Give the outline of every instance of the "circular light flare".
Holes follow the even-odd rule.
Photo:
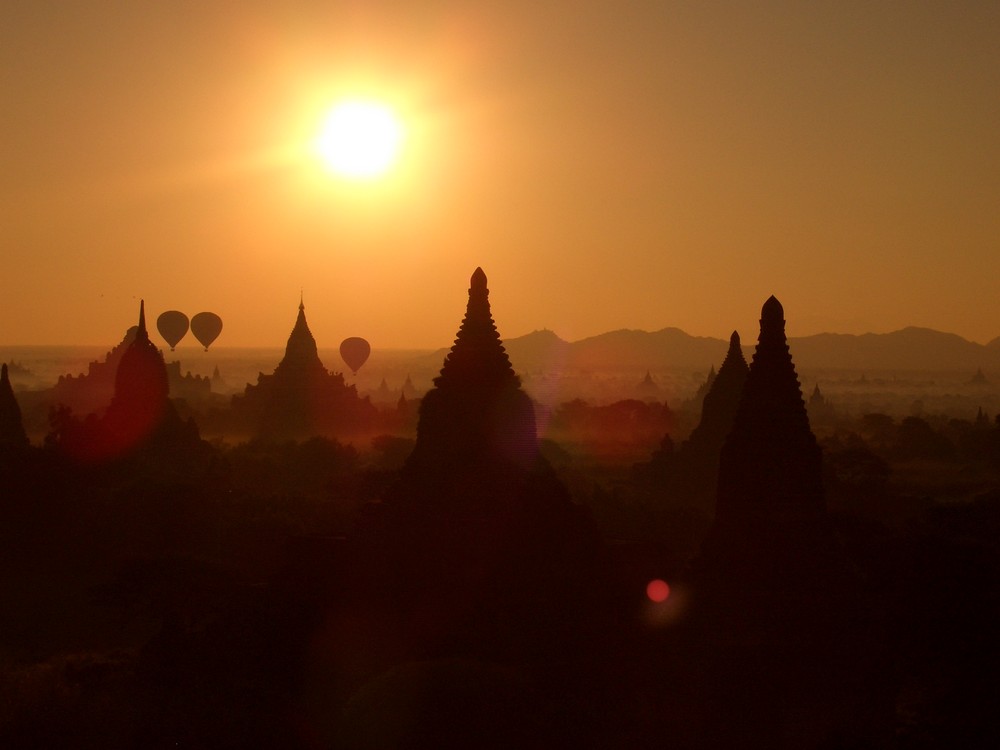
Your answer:
[[[663,579],[654,579],[647,584],[646,591],[647,598],[654,603],[661,603],[666,601],[670,595],[670,587]]]
[[[349,100],[336,105],[325,118],[314,144],[317,154],[332,171],[344,177],[362,180],[371,179],[381,176],[396,162],[403,142],[404,131],[401,123],[391,108],[377,102],[360,100]]]

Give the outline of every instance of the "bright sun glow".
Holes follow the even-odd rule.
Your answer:
[[[371,179],[383,175],[397,160],[403,140],[403,127],[394,112],[389,108],[376,102],[353,100],[337,104],[325,118],[320,133],[315,142],[316,151],[325,164],[335,173],[344,177],[356,179]]]

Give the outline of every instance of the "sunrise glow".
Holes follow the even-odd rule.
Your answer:
[[[328,169],[339,176],[351,179],[369,180],[383,175],[396,163],[404,138],[404,128],[396,114],[388,107],[377,102],[357,100],[340,102],[330,110],[323,122],[315,142],[316,153]]]

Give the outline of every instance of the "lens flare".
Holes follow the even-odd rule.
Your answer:
[[[668,584],[661,579],[654,579],[647,584],[646,590],[646,594],[649,600],[655,603],[661,603],[666,601],[670,595],[670,588]]]

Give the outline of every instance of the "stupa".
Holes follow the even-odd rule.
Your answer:
[[[133,339],[121,357],[116,371],[114,395],[104,417],[103,424],[113,442],[124,447],[135,445],[148,436],[159,426],[168,408],[169,385],[166,367],[162,354],[149,338],[145,320],[144,301],[141,300],[138,325]]]
[[[372,530],[417,557],[435,557],[453,567],[496,572],[500,567],[523,572],[532,568],[537,579],[550,564],[541,560],[570,556],[569,548],[589,543],[590,526],[539,449],[533,403],[520,386],[491,315],[486,274],[478,267],[472,276],[466,314],[433,388],[422,398],[415,445],[395,485],[385,495]]]
[[[473,473],[482,476],[491,471],[525,471],[541,462],[535,423],[534,408],[512,367],[491,314],[486,274],[478,267],[471,279],[467,309],[454,343],[432,388],[424,397],[421,403],[416,445],[406,468],[408,474],[428,473],[441,476]]]
[[[749,369],[742,352],[740,338],[737,331],[732,332],[727,353],[719,370],[711,380],[708,391],[704,396],[700,421],[686,443],[687,449],[696,452],[713,454],[715,461],[732,427],[740,402]]]
[[[284,356],[271,375],[259,374],[256,385],[247,385],[243,394],[233,396],[233,410],[246,422],[249,429],[259,436],[274,439],[299,438],[319,435],[338,436],[362,430],[371,425],[376,411],[368,399],[360,399],[354,386],[346,385],[342,374],[329,372],[320,360],[316,341],[307,324],[304,304],[301,298],[297,316],[287,342]]]
[[[759,341],[751,363],[732,430],[723,448],[720,466],[717,512],[717,521],[722,524],[741,523],[745,520],[766,518],[774,523],[795,522],[817,517],[825,509],[821,475],[821,450],[811,430],[800,386],[786,339],[783,307],[773,295],[765,302],[761,313]]]

